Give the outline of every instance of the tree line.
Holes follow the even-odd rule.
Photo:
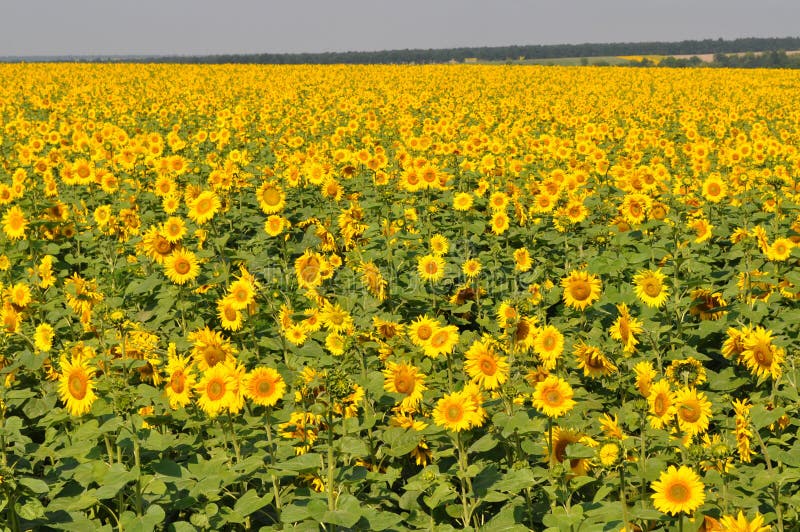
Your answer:
[[[800,37],[758,38],[687,40],[676,42],[600,43],[542,45],[526,45],[491,47],[471,47],[440,49],[413,49],[366,52],[286,53],[227,54],[221,55],[144,57],[124,60],[142,62],[216,64],[234,63],[249,64],[363,64],[430,63],[462,62],[466,60],[487,61],[516,61],[520,59],[552,59],[568,57],[585,57],[643,55],[659,55],[663,56],[717,54],[721,64],[727,61],[730,66],[773,66],[759,63],[766,61],[785,61],[785,66],[793,65],[794,59],[775,50],[800,50]],[[671,58],[665,66],[693,66],[698,61]],[[754,52],[744,59],[727,54]]]

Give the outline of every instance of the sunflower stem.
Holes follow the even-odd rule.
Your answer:
[[[274,468],[275,462],[275,449],[272,436],[271,418],[272,414],[272,407],[267,407],[265,415],[265,425],[270,461],[270,466]],[[281,502],[279,484],[278,479],[276,474],[272,472],[271,477],[274,495],[275,507],[279,518],[282,506]]]
[[[627,499],[626,495],[624,461],[623,457],[623,463],[620,468],[620,500],[622,508],[624,530],[627,532],[629,525],[628,510]]]

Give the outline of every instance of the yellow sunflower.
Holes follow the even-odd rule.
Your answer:
[[[599,444],[594,440],[584,434],[568,429],[564,429],[560,427],[554,427],[552,435],[552,448],[545,447],[545,456],[548,458],[551,465],[562,464],[567,460],[567,446],[571,444],[581,443],[590,447],[595,447]],[[587,473],[591,465],[590,460],[585,458],[574,458],[569,460],[568,464],[570,472],[569,476],[584,475]]]
[[[754,375],[765,378],[770,376],[774,379],[780,378],[782,371],[781,364],[785,357],[785,350],[772,344],[772,331],[759,326],[753,330],[744,338],[743,345],[744,349],[741,354],[741,358],[745,365]]]
[[[449,325],[435,328],[427,344],[422,348],[425,355],[432,358],[436,358],[441,355],[446,355],[452,352],[455,347],[458,343],[460,337],[457,326],[453,325]]]
[[[692,437],[707,430],[712,412],[711,407],[712,405],[703,392],[698,392],[694,387],[683,387],[675,392],[674,397],[674,405],[678,420],[680,430],[685,434]]]
[[[286,385],[284,380],[280,374],[274,369],[266,367],[259,367],[254,369],[246,375],[243,385],[245,396],[252,400],[255,404],[263,406],[274,406],[282,398],[286,391]]]
[[[268,215],[280,212],[285,206],[285,194],[282,188],[278,184],[268,181],[264,181],[257,192],[257,197],[259,205],[263,212]]]
[[[664,305],[669,294],[669,290],[664,283],[666,276],[659,270],[643,270],[637,273],[633,279],[635,292],[638,298],[644,303],[653,308],[658,308]]]
[[[740,509],[737,516],[727,515],[722,516],[719,522],[720,530],[727,532],[769,532],[773,529],[768,525],[764,525],[764,517],[757,511],[752,520],[748,520]]]
[[[92,405],[96,398],[93,388],[92,378],[96,369],[90,365],[88,359],[84,357],[72,357],[71,361],[65,356],[61,356],[61,375],[59,379],[59,392],[61,400],[65,403],[67,410],[74,416],[80,416],[90,411]]]
[[[476,340],[470,347],[465,354],[466,358],[464,365],[465,370],[473,382],[475,382],[484,389],[489,390],[493,390],[501,386],[508,378],[510,368],[506,357],[499,355],[495,350],[491,342],[483,340]]]
[[[472,397],[462,391],[447,394],[438,401],[433,410],[433,419],[435,424],[449,430],[457,432],[467,430],[473,426],[477,411],[476,405]]]
[[[213,418],[217,416],[223,409],[230,408],[235,401],[235,388],[230,368],[225,364],[218,364],[204,372],[202,380],[195,386],[195,390],[198,394],[198,405],[209,417]]]
[[[170,352],[166,368],[166,372],[168,376],[165,389],[168,400],[172,409],[177,409],[183,407],[191,402],[192,391],[196,384],[196,379],[193,372],[190,369],[190,361],[188,357],[182,357]],[[172,343],[171,350],[175,346]]]
[[[790,256],[793,248],[796,244],[791,240],[787,238],[778,238],[768,248],[766,255],[768,260],[781,262],[787,260]]]
[[[582,341],[573,345],[573,353],[576,359],[578,369],[582,369],[585,377],[597,378],[617,372],[617,366],[604,355],[598,347],[588,345]]]
[[[445,272],[445,261],[441,256],[430,254],[418,258],[418,273],[423,280],[434,282],[443,279]]]
[[[570,307],[579,310],[583,310],[599,299],[601,294],[602,286],[601,280],[595,275],[587,272],[574,270],[566,277],[561,280],[561,284],[564,290],[563,297],[565,304]]]
[[[422,400],[422,393],[428,389],[425,384],[426,375],[419,372],[419,368],[404,362],[399,364],[389,361],[386,367],[383,371],[384,379],[384,390],[391,393],[401,394],[402,398],[400,406],[403,410],[410,411],[415,409]]]
[[[180,285],[183,285],[195,279],[199,274],[200,269],[198,260],[193,252],[185,249],[175,249],[164,261],[164,267],[166,276],[173,282]]]
[[[623,353],[628,354],[632,353],[636,351],[636,346],[639,342],[635,335],[643,333],[643,321],[631,316],[628,308],[625,303],[621,303],[616,306],[619,314],[615,321],[609,329],[610,336],[614,339],[620,341],[623,345]]]
[[[655,508],[660,511],[672,515],[683,513],[690,514],[699,508],[705,501],[704,485],[697,474],[690,468],[682,466],[678,469],[670,465],[667,471],[661,473],[659,480],[652,482],[651,486],[654,491],[652,497]]]
[[[544,368],[548,370],[552,370],[556,367],[557,361],[563,352],[564,342],[564,336],[554,325],[547,325],[539,330],[533,342],[533,349],[540,359]]]
[[[439,323],[426,315],[417,317],[411,324],[408,325],[408,336],[413,344],[423,348],[429,343],[435,329],[439,327]]]
[[[554,375],[549,375],[545,380],[536,384],[535,390],[533,396],[533,406],[549,417],[559,417],[567,413],[573,408],[576,403],[573,399],[574,392],[568,382]]]
[[[222,328],[229,331],[237,331],[241,329],[243,324],[243,316],[241,311],[237,309],[231,297],[227,297],[217,301],[217,314]]]
[[[34,345],[37,351],[44,352],[49,352],[52,347],[52,343],[55,335],[53,327],[47,323],[43,323],[36,327],[34,335]]]
[[[19,206],[14,205],[8,209],[2,219],[3,229],[8,238],[14,240],[24,238],[28,222],[22,210]]]
[[[672,392],[668,380],[661,380],[650,387],[650,392],[647,398],[649,409],[649,418],[651,426],[658,429],[666,427],[674,419],[675,413],[675,407]]]
[[[202,192],[195,198],[187,202],[189,209],[188,215],[190,219],[194,221],[198,224],[203,224],[211,220],[221,207],[221,202],[217,194],[211,190],[207,190]]]

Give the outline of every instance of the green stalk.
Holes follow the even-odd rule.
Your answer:
[[[270,466],[274,467],[275,463],[275,449],[272,437],[271,420],[272,408],[268,407],[265,416],[265,424],[268,446],[270,457]],[[280,515],[282,504],[281,504],[279,484],[277,476],[273,472],[272,477],[272,481],[274,496],[276,510]]]

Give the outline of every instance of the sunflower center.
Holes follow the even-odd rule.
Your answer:
[[[395,388],[398,393],[409,395],[414,389],[414,379],[410,375],[404,374],[396,375],[394,380]]]
[[[657,417],[662,417],[666,413],[667,407],[667,402],[663,394],[658,394],[655,398],[653,403],[654,411]]]
[[[768,367],[772,365],[773,360],[772,351],[769,347],[765,346],[757,346],[753,351],[753,356],[758,364],[762,366]]]
[[[689,423],[694,423],[698,421],[700,417],[701,413],[699,405],[694,401],[690,401],[681,405],[680,414],[683,420]]]
[[[271,396],[274,392],[275,388],[274,384],[269,380],[260,380],[257,385],[256,388],[258,395],[263,397],[267,397]]]
[[[570,289],[570,292],[574,300],[582,301],[588,298],[591,293],[591,288],[588,282],[581,280],[579,280],[574,282]]]
[[[707,189],[708,195],[712,196],[716,196],[720,194],[721,190],[719,184],[715,183],[710,183]]]
[[[421,325],[417,331],[417,335],[419,339],[424,341],[429,339],[431,337],[432,331],[431,327],[427,325]]]
[[[80,374],[72,374],[70,377],[68,383],[70,393],[74,399],[80,400],[84,399],[87,391],[87,379],[84,375]]]
[[[232,308],[233,307],[226,306],[223,311],[225,318],[229,321],[236,321],[237,316],[237,312],[236,309]]]
[[[436,274],[438,271],[438,265],[433,261],[429,261],[425,266],[425,270],[427,274],[432,275]]]
[[[460,405],[456,404],[449,404],[445,410],[445,416],[448,422],[456,422],[460,421],[463,417],[463,409]]]
[[[218,380],[212,380],[207,387],[207,391],[209,399],[213,401],[217,401],[221,399],[225,392],[225,387],[224,383]]]
[[[670,485],[667,491],[668,499],[674,503],[682,503],[687,501],[690,497],[690,492],[689,487],[682,483],[675,483]]]
[[[559,406],[563,403],[564,399],[563,395],[556,389],[552,389],[544,392],[544,399],[546,403],[550,406]]]
[[[431,339],[431,345],[436,348],[442,347],[447,341],[448,335],[446,331],[440,331],[435,334]]]
[[[170,387],[174,393],[179,394],[184,391],[185,383],[186,378],[183,372],[176,372],[172,377],[170,381]]]
[[[556,345],[556,340],[554,336],[552,335],[546,335],[543,340],[542,343],[543,347],[548,351],[554,349]]]
[[[279,191],[274,188],[268,188],[263,192],[262,197],[264,203],[270,206],[275,206],[279,204],[280,200],[280,195]]]
[[[156,239],[155,248],[156,252],[162,255],[168,254],[172,249],[171,244],[164,238],[159,235]]]
[[[196,208],[197,213],[202,214],[208,213],[212,207],[212,203],[208,198],[204,198],[200,200],[196,203]]]
[[[221,350],[214,346],[208,346],[205,350],[203,355],[207,365],[209,368],[214,366],[221,362],[224,358],[224,354]]]
[[[180,258],[174,262],[174,267],[175,271],[180,275],[184,275],[188,274],[191,270],[191,265],[189,261],[184,258]]]
[[[656,297],[660,294],[661,290],[661,284],[658,280],[654,279],[650,279],[645,281],[642,288],[646,295],[650,297]]]
[[[302,278],[307,282],[311,282],[315,280],[318,274],[320,269],[320,265],[319,260],[314,257],[310,257],[305,265],[301,271]]]
[[[479,365],[480,369],[483,374],[488,376],[492,376],[496,373],[497,367],[496,363],[491,357],[485,356],[480,360]]]

